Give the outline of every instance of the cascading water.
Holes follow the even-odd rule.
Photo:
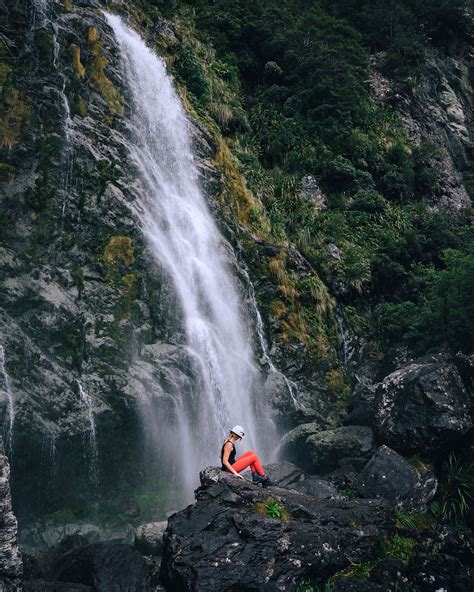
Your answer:
[[[340,345],[342,361],[346,365],[349,359],[348,351],[348,347],[343,319],[339,311],[336,309],[335,315],[336,321],[337,330],[338,338]]]
[[[114,32],[119,45],[131,101],[131,111],[128,122],[131,137],[130,154],[143,187],[141,223],[151,253],[171,281],[181,309],[188,362],[193,378],[192,392],[185,401],[179,393],[174,393],[177,401],[173,427],[163,425],[157,429],[160,417],[146,417],[145,422],[155,422],[154,431],[171,436],[181,475],[181,484],[189,493],[196,482],[199,469],[207,464],[216,464],[225,431],[235,423],[244,425],[248,435],[246,442],[265,456],[266,428],[259,419],[262,413],[257,391],[261,386],[236,286],[228,268],[223,241],[209,212],[199,186],[197,169],[192,154],[188,120],[163,63],[145,44],[143,40],[116,16],[106,14],[107,20]]]
[[[87,447],[89,466],[89,472],[91,483],[97,487],[99,479],[98,468],[98,452],[96,432],[96,427],[92,400],[90,396],[79,381],[77,381],[81,404],[82,404],[88,427],[84,440]]]
[[[246,270],[241,270],[247,282],[250,300],[255,317],[255,325],[260,347],[263,355],[263,359],[271,371],[281,377],[285,383],[293,403],[296,409],[302,409],[303,406],[299,400],[299,395],[298,386],[287,378],[284,373],[278,370],[271,359],[268,349],[268,345],[265,336],[264,327],[262,319],[256,300],[254,287]]]
[[[10,378],[6,370],[6,359],[4,346],[0,345],[0,377],[2,381],[2,387],[6,395],[7,409],[7,415],[6,424],[4,429],[6,449],[8,454],[11,456],[13,451],[13,435],[15,414],[13,396],[11,388]]]

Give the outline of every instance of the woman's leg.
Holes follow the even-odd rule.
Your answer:
[[[252,472],[256,472],[263,477],[264,472],[259,459],[257,455],[253,451],[249,451],[238,458],[232,466],[239,473],[249,466],[251,467]]]
[[[255,457],[258,456],[251,450],[249,450],[239,457],[237,460],[240,460],[251,455]],[[257,472],[257,469],[255,465],[255,462],[252,462],[249,466],[251,470],[252,474],[253,473]]]

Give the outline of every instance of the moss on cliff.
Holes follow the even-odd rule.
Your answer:
[[[108,62],[107,58],[103,55],[103,44],[98,31],[96,27],[90,27],[88,31],[88,45],[91,56],[91,79],[94,85],[105,101],[112,115],[122,117],[124,113],[124,104],[123,97],[110,79],[106,75],[106,69]]]
[[[104,250],[103,257],[104,262],[110,271],[116,271],[119,265],[122,264],[127,268],[135,262],[133,247],[133,242],[130,237],[122,236],[115,236],[110,239]]]
[[[26,99],[19,90],[12,86],[5,90],[0,107],[0,145],[9,150],[21,140],[22,132],[28,121],[30,116],[30,109]]]
[[[73,60],[74,69],[77,77],[82,78],[85,76],[86,72],[84,67],[81,61],[81,51],[79,47],[74,43],[69,46],[69,50],[72,56]]]

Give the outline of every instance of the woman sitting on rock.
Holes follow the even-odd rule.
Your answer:
[[[236,459],[236,452],[235,443],[241,440],[244,436],[244,429],[240,426],[236,425],[231,430],[229,435],[224,442],[221,451],[221,460],[222,470],[232,473],[241,479],[245,479],[239,473],[248,467],[250,467],[252,474],[252,483],[261,483],[264,487],[272,485],[270,478],[265,474],[259,459],[256,453],[252,451],[248,451]]]

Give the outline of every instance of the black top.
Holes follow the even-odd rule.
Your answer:
[[[227,470],[227,468],[223,463],[223,459],[224,449],[225,445],[229,442],[232,443],[233,449],[230,453],[229,456],[228,460],[229,464],[233,465],[235,462],[236,451],[235,446],[231,440],[226,440],[223,445],[221,451],[221,464],[222,470]]]

